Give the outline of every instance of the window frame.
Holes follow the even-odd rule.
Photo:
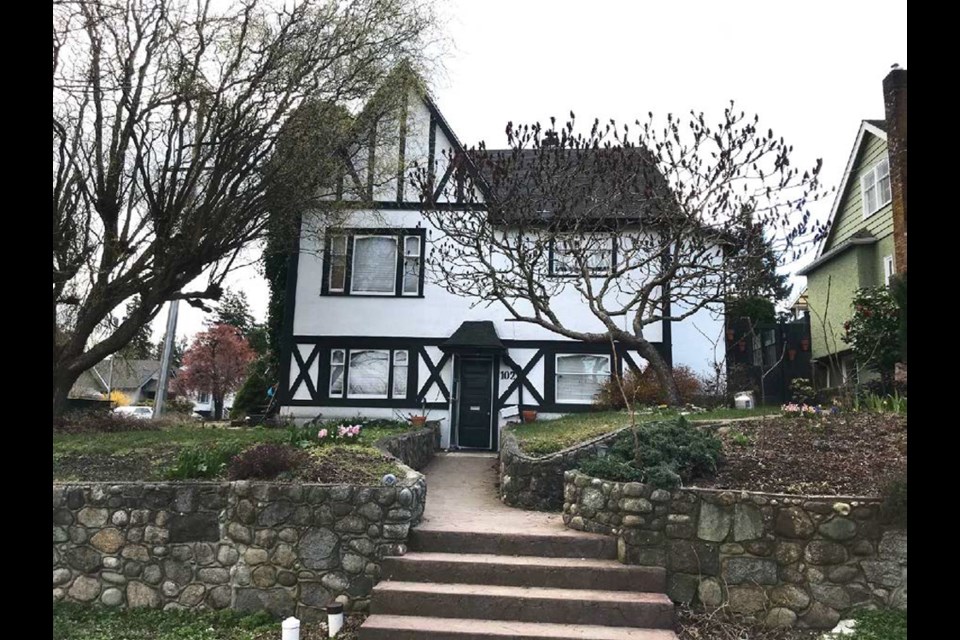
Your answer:
[[[548,249],[548,275],[552,277],[563,278],[574,278],[582,276],[579,272],[573,271],[558,271],[556,267],[558,253],[562,255],[562,251],[558,251],[557,246],[557,240],[562,239],[566,236],[573,237],[582,236],[585,234],[571,233],[559,233],[550,238]],[[616,266],[617,254],[617,249],[616,236],[613,234],[604,234],[611,245],[608,250],[609,260],[606,266],[597,268],[595,267],[590,269],[590,278],[600,278],[609,276]]]
[[[327,243],[326,259],[325,263],[326,267],[325,283],[328,291],[332,293],[345,293],[347,289],[348,278],[347,275],[350,269],[351,252],[350,249],[350,237],[344,234],[336,234],[329,237]],[[333,251],[334,243],[340,240],[343,240],[343,254],[335,254],[339,257],[342,255],[344,272],[342,286],[335,288],[332,285],[332,281],[333,273],[332,266],[334,254]]]
[[[356,248],[358,240],[371,239],[378,239],[385,238],[391,240],[394,244],[394,254],[396,255],[400,249],[397,235],[379,234],[356,234],[349,237],[353,248],[350,268],[351,274],[356,273],[356,260],[358,253]],[[393,291],[359,291],[354,288],[355,280],[352,276],[349,279],[349,289],[350,295],[357,295],[381,297],[396,295],[397,269],[397,262],[395,259],[392,264],[392,269]]]
[[[408,297],[414,297],[422,293],[423,270],[423,239],[419,235],[403,234],[400,238],[402,244],[400,266],[401,270],[399,291],[401,296]],[[408,259],[416,259],[418,263],[417,272],[418,280],[416,292],[409,292],[405,290],[406,278],[406,264]],[[417,254],[407,254],[407,242],[411,239],[417,240]]]
[[[609,379],[613,374],[612,369],[613,365],[610,354],[580,353],[555,353],[554,358],[553,387],[555,404],[577,405],[583,406],[592,404],[593,399],[586,400],[580,399],[565,399],[560,396],[559,391],[558,376],[563,375],[585,376],[596,375],[588,373],[580,374],[561,373],[559,370],[559,359],[565,357],[581,357],[606,358],[608,371],[606,375]]]
[[[426,230],[422,228],[343,228],[327,234],[324,240],[322,262],[321,296],[337,296],[387,298],[391,297],[424,298],[426,238]],[[356,240],[365,237],[388,237],[394,240],[395,244],[394,286],[392,291],[382,292],[355,291],[353,278]],[[418,257],[419,261],[418,283],[416,292],[404,292],[404,270],[406,258],[406,240],[412,237],[417,238],[420,253]],[[333,242],[338,238],[346,238],[346,249],[344,286],[342,290],[331,287],[332,256]]]
[[[884,285],[889,287],[892,278],[896,273],[895,268],[894,255],[887,255],[883,257],[884,276],[885,280]]]
[[[873,215],[892,201],[892,184],[889,163],[889,159],[885,157],[877,162],[867,171],[860,177],[861,197],[861,205],[863,212],[863,218],[865,219]],[[867,207],[868,197],[868,192],[871,188],[874,191],[877,203],[872,210]],[[887,190],[889,197],[885,200],[881,199],[882,190],[881,183],[885,180],[887,183]],[[886,165],[886,171],[881,178],[880,167]],[[869,177],[873,182],[871,187],[865,186]]]
[[[410,349],[399,349],[375,347],[360,347],[356,348],[334,347],[328,350],[327,389],[327,398],[337,400],[391,400],[404,401],[410,399],[410,373],[414,356]],[[387,354],[387,394],[350,394],[351,358],[352,354],[362,351],[382,352]],[[398,366],[396,362],[397,354],[406,354],[406,362],[399,366],[404,369],[405,381],[404,395],[394,394],[394,387]],[[340,393],[333,393],[332,386],[335,366],[343,366],[342,387]],[[343,364],[334,364],[334,353],[343,353]]]

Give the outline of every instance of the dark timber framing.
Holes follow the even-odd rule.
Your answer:
[[[452,360],[456,368],[457,359],[452,352],[442,354],[436,359],[427,352],[427,347],[439,347],[447,338],[378,337],[368,336],[293,336],[291,353],[299,371],[291,371],[288,356],[281,397],[284,405],[318,407],[327,406],[415,409],[425,406],[429,409],[451,409],[451,398],[456,398],[457,379],[452,377],[453,389],[449,388],[442,372]],[[516,404],[545,413],[573,413],[593,410],[592,404],[557,403],[555,395],[555,363],[557,354],[583,354],[612,355],[608,344],[569,341],[503,340],[507,353],[494,355],[494,412],[502,410],[513,392],[518,391]],[[390,371],[392,376],[394,351],[405,349],[408,353],[407,395],[403,398],[346,398],[349,355],[345,359],[344,382],[345,388],[344,397],[329,397],[330,355],[333,349],[353,350],[368,349],[390,351]],[[617,373],[622,375],[623,363],[637,365],[625,345],[617,344]],[[542,393],[530,374],[542,362],[544,375]],[[501,389],[499,371],[506,367],[516,376]],[[510,350],[534,350],[528,360],[521,363]],[[311,399],[292,399],[301,386],[306,388]],[[308,373],[314,362],[318,362],[318,378],[315,385]],[[661,343],[652,343],[667,358],[669,349]],[[419,380],[420,361],[428,373],[426,380]],[[426,403],[426,398],[438,394],[443,400]],[[298,347],[309,347],[304,358]],[[392,392],[392,377],[389,388]]]

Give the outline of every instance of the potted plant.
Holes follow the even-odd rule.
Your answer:
[[[537,416],[537,412],[534,410],[523,410],[521,413],[524,423],[528,423],[536,421]]]
[[[797,353],[797,350],[794,348],[789,348],[787,352],[788,358],[790,361],[794,361]]]
[[[746,352],[746,341],[742,338],[738,343],[739,350],[742,352]]]
[[[809,351],[810,347],[810,342],[809,338],[802,338],[800,342],[801,342],[801,349],[804,351]]]
[[[726,328],[726,333],[727,341],[729,342],[733,342],[734,338],[734,331],[732,328],[728,328],[727,330]]]
[[[410,413],[406,414],[405,419],[410,422],[413,427],[420,428],[425,426],[429,413],[426,409],[424,402],[420,413]]]

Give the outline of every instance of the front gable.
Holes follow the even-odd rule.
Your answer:
[[[892,207],[889,202],[865,218],[862,185],[862,178],[872,171],[876,165],[887,157],[886,131],[870,121],[863,121],[853,148],[828,221],[828,232],[821,244],[818,253],[818,258],[848,242],[857,235],[868,233],[878,239],[892,233]]]

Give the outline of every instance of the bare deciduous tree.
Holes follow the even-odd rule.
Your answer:
[[[661,126],[652,117],[632,127],[595,121],[587,133],[576,130],[574,114],[563,126],[507,125],[508,150],[471,149],[467,158],[454,158],[461,170],[443,184],[434,184],[435,172],[424,170],[413,181],[422,194],[424,217],[439,233],[430,255],[431,277],[449,292],[503,307],[513,320],[535,324],[567,338],[594,343],[613,341],[638,352],[650,363],[673,404],[680,400],[669,366],[648,335],[659,323],[682,321],[705,309],[719,312],[730,295],[759,288],[769,276],[768,253],[773,245],[782,255],[823,232],[809,221],[808,204],[824,195],[819,183],[820,161],[805,172],[791,167],[792,146],[758,127],[758,119],[734,110],[733,102],[715,127],[700,113],[684,122],[670,114]],[[575,290],[596,320],[594,331],[575,326],[555,302],[565,290]],[[744,242],[744,212],[750,212],[750,229],[762,224],[768,235],[767,242]],[[459,207],[438,206],[442,196]],[[469,179],[471,164],[480,178]]]
[[[70,387],[82,372],[126,345],[141,327],[152,320],[166,301],[217,299],[224,276],[238,266],[242,250],[262,237],[271,211],[298,211],[324,201],[327,159],[350,145],[339,136],[342,107],[370,96],[400,59],[419,65],[434,23],[432,9],[418,0],[301,0],[294,3],[248,0],[221,5],[206,0],[62,0],[54,3],[53,30],[53,405],[55,415],[62,411]],[[295,112],[302,115],[294,128],[313,140],[312,155],[276,153],[281,133]],[[114,309],[135,295],[140,301],[121,322],[107,322]],[[207,282],[193,290],[184,290],[201,275]],[[299,110],[306,100],[313,108]]]

